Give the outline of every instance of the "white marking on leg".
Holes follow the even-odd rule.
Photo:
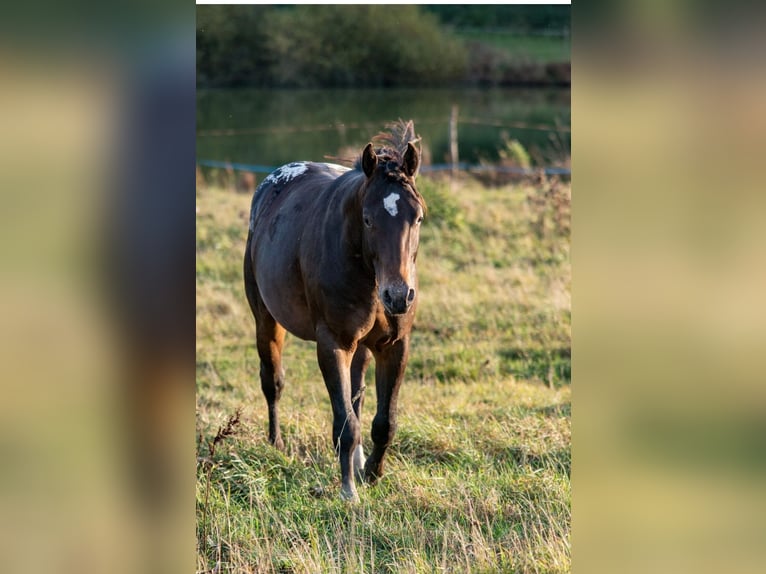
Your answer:
[[[384,207],[389,214],[394,218],[398,213],[397,202],[400,198],[400,195],[393,192],[383,200]]]
[[[363,449],[362,445],[360,443],[356,448],[353,454],[353,468],[358,471],[363,471],[366,460],[364,456]]]

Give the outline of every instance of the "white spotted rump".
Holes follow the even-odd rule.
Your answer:
[[[294,162],[279,168],[269,175],[264,181],[270,183],[279,183],[283,182],[286,183],[306,172],[308,167],[306,162]]]
[[[256,200],[260,191],[264,185],[272,184],[286,183],[303,174],[308,170],[308,166],[307,162],[293,162],[277,169],[266,177],[260,185],[253,196],[251,206],[249,228],[251,232],[254,231],[255,215],[257,204]]]
[[[384,207],[389,214],[394,218],[398,213],[397,202],[400,198],[400,195],[393,192],[383,200]]]

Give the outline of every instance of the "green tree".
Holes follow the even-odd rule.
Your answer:
[[[267,40],[267,32],[272,22],[274,10],[268,6],[252,5],[199,5],[197,9],[197,23],[196,28],[198,84],[214,86],[267,85],[272,81],[271,74],[273,59]]]
[[[275,77],[278,84],[292,86],[337,86],[360,85],[377,86],[437,84],[456,80],[464,72],[466,56],[462,44],[444,33],[440,28],[435,17],[424,13],[416,6],[352,5],[301,6],[300,8],[280,13],[278,23],[269,30],[269,43],[277,63]]]
[[[436,17],[415,6],[351,5],[310,5],[283,7],[253,6],[209,6],[198,6],[197,19],[197,57],[199,86],[236,86],[240,85],[296,87],[361,86],[397,86],[436,85],[459,81],[464,75],[467,57],[464,45],[441,28]]]

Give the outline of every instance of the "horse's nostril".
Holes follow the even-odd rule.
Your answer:
[[[411,303],[414,300],[415,296],[415,290],[410,288],[407,297],[407,301]]]
[[[391,297],[390,292],[388,289],[384,289],[382,294],[384,303],[390,304],[392,302],[392,298]]]

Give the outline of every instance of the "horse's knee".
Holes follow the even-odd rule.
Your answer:
[[[354,415],[351,414],[343,420],[335,421],[333,431],[334,437],[334,443],[339,452],[349,452],[355,448],[361,441],[360,424]]]

